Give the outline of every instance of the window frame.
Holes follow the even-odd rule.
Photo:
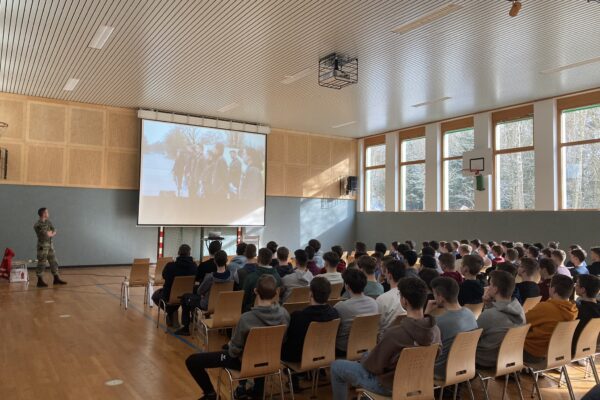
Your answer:
[[[386,144],[386,139],[385,135],[379,135],[377,136],[369,137],[364,139],[363,158],[363,169],[362,173],[363,179],[363,186],[364,190],[363,197],[363,208],[364,212],[381,212],[379,211],[371,210],[367,210],[367,199],[368,195],[367,182],[367,171],[372,170],[383,169],[385,173],[386,163],[382,163],[384,164],[367,167],[367,152],[370,147],[373,147]],[[387,163],[387,156],[386,161]]]
[[[441,194],[440,192],[441,207],[443,212],[465,212],[474,211],[474,208],[470,210],[451,210],[446,207],[446,187],[447,179],[445,171],[445,164],[447,161],[458,160],[462,160],[462,156],[457,156],[445,157],[445,135],[452,132],[465,130],[474,129],[474,117],[472,116],[461,118],[440,123],[441,153],[441,165],[440,163],[441,171]]]
[[[497,136],[496,129],[498,124],[503,123],[527,119],[532,119],[532,124],[534,117],[534,104],[528,104],[499,111],[492,113],[492,146],[493,154],[492,187],[492,211],[535,211],[535,201],[533,209],[500,209],[498,202],[500,196],[498,195],[499,185],[498,179],[500,175],[497,168],[497,163],[498,155],[508,154],[512,154],[530,151],[535,151],[535,129],[533,132],[533,144],[528,146],[504,149],[497,149]]]
[[[566,188],[563,181],[563,149],[568,147],[575,146],[600,143],[600,138],[596,139],[590,139],[568,142],[563,142],[562,121],[562,116],[565,111],[597,106],[600,107],[600,91],[593,91],[577,95],[558,98],[556,101],[556,111],[557,153],[558,196],[559,204],[558,209],[562,211],[598,211],[599,208],[592,209],[566,208]]]
[[[426,211],[425,197],[423,200],[423,210],[407,210],[402,208],[403,202],[402,196],[403,190],[403,182],[402,167],[410,165],[426,164],[426,156],[421,160],[408,161],[404,162],[402,160],[403,153],[402,152],[402,143],[409,140],[420,139],[426,139],[426,133],[425,126],[421,126],[419,127],[413,128],[401,131],[398,134],[398,185],[399,191],[397,209],[401,212],[421,212]]]

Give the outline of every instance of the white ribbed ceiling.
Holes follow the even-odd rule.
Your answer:
[[[506,0],[454,0],[462,9],[442,19],[405,34],[396,34],[390,30],[450,1],[445,0],[383,0],[373,1],[327,0],[204,0],[0,0],[0,91],[60,99],[126,107],[141,107],[270,124],[274,127],[357,137],[493,108],[600,86],[600,62],[553,74],[541,74],[540,71],[600,56],[600,4],[583,0],[522,0],[523,8],[517,19],[507,16],[510,5]],[[359,83],[338,91],[317,85],[317,59],[334,51],[359,58]],[[87,46],[100,25],[114,26],[115,30],[102,51]],[[286,75],[292,75],[312,66],[314,73],[287,86],[281,83]],[[69,77],[81,79],[74,92],[62,91]],[[416,109],[412,105],[447,96],[452,99]],[[240,105],[220,114],[217,110],[233,103]],[[332,128],[352,120],[355,124]]]

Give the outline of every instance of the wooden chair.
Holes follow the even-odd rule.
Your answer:
[[[276,326],[251,328],[247,338],[242,359],[241,369],[238,371],[225,368],[219,370],[217,394],[217,400],[220,396],[221,376],[224,370],[229,380],[231,399],[235,399],[233,382],[253,378],[278,376],[280,385],[281,398],[284,399],[284,392],[282,376],[282,366],[280,360],[280,356],[283,339],[287,326],[283,325]]]
[[[377,340],[381,315],[379,314],[370,314],[366,315],[361,315],[354,318],[349,334],[346,359],[351,361],[358,360],[362,357],[363,354],[371,350],[377,344]]]
[[[480,303],[476,304],[465,304],[463,307],[467,308],[472,311],[475,317],[475,319],[479,318],[483,310],[483,303]]]
[[[391,397],[384,396],[359,388],[357,391],[360,399],[362,395],[372,400],[382,400],[386,399],[399,400],[434,400],[434,394],[433,386],[434,378],[434,368],[435,362],[439,349],[439,344],[433,344],[429,346],[420,346],[403,349],[400,354],[395,371],[392,393]]]
[[[311,304],[308,302],[296,302],[294,303],[284,303],[283,306],[288,312],[290,315],[294,312],[303,310]]]
[[[510,375],[514,374],[515,381],[518,387],[520,399],[523,400],[523,396],[518,374],[524,367],[523,360],[523,351],[526,335],[529,330],[530,324],[526,324],[518,327],[510,328],[505,335],[499,349],[495,370],[478,370],[477,373],[481,381],[484,391],[485,399],[489,400],[488,391],[488,384],[489,380],[504,376],[505,382],[502,396],[502,400],[504,400]]]
[[[124,305],[125,309],[128,310],[129,294],[129,289],[132,287],[144,287],[144,305],[148,303],[148,284],[150,264],[149,261],[137,262],[134,261],[130,270],[129,277],[126,277],[122,283],[121,288],[121,300],[120,305]]]
[[[310,293],[310,289],[309,285],[304,287],[296,287],[290,288],[290,293],[285,300],[286,303],[290,303],[309,302]]]
[[[600,385],[600,381],[594,359],[597,353],[597,343],[600,330],[600,318],[594,318],[589,321],[581,332],[576,344],[575,354],[572,358],[572,361],[587,360],[592,370],[596,383]],[[587,365],[586,368],[586,372],[585,377],[587,377]]]
[[[148,258],[134,258],[133,263],[134,264],[143,264],[150,263],[150,259]]]
[[[340,298],[336,298],[338,299],[330,299],[328,300],[328,304],[332,307],[333,307],[338,303],[342,301],[344,301],[344,299]]]
[[[222,329],[234,328],[237,324],[241,316],[244,291],[219,291],[216,299],[214,311],[210,318],[205,318],[201,310],[197,309],[193,312],[194,318],[192,326],[200,328],[199,330],[203,333],[205,349],[208,350],[209,340],[209,332]]]
[[[454,386],[455,399],[459,383],[466,382],[472,399],[475,400],[470,381],[475,377],[476,373],[475,358],[478,341],[482,332],[482,328],[467,332],[462,332],[456,335],[449,351],[446,366],[446,372],[445,379],[435,379],[435,387],[440,389],[439,399],[443,399],[443,389],[448,386]]]
[[[294,396],[292,381],[292,373],[302,373],[312,371],[313,373],[311,389],[311,396],[314,397],[318,386],[319,370],[323,368],[327,368],[335,359],[335,345],[338,328],[340,323],[340,319],[336,319],[328,322],[311,322],[308,328],[305,338],[302,353],[302,358],[300,362],[284,362],[289,378],[290,393],[293,400]]]
[[[526,313],[534,307],[541,301],[542,297],[543,296],[539,296],[535,297],[531,297],[527,298],[526,299],[523,304],[523,309],[525,313]]]
[[[193,289],[195,278],[195,276],[177,276],[174,280],[173,285],[172,285],[168,302],[166,302],[162,299],[159,300],[159,306],[157,312],[157,329],[160,325],[160,319],[161,307],[165,312],[165,324],[167,315],[166,310],[168,306],[180,305],[182,296],[187,293],[191,293]]]
[[[344,283],[343,282],[339,282],[331,285],[331,293],[329,297],[330,300],[338,299],[341,298],[341,294],[344,287]]]
[[[543,400],[537,380],[540,374],[546,371],[558,368],[565,377],[569,394],[571,399],[575,400],[573,389],[567,372],[566,365],[569,364],[572,358],[571,353],[571,348],[574,332],[579,321],[575,320],[571,321],[559,322],[555,328],[550,339],[546,359],[540,363],[529,363],[525,362],[526,367],[533,373],[534,386],[540,400]],[[533,396],[533,388],[532,390],[532,398]]]
[[[219,294],[222,292],[228,292],[233,291],[234,281],[228,281],[226,282],[221,282],[217,283],[213,282],[210,288],[209,296],[206,314],[210,315],[210,314],[214,313],[215,307],[218,301]]]

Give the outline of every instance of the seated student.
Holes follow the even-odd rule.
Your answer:
[[[419,276],[419,271],[415,266],[418,260],[418,256],[416,252],[413,250],[408,250],[403,253],[403,257],[405,262],[407,265],[406,273],[406,277],[411,277],[418,278]]]
[[[270,265],[274,267],[278,266],[278,262],[275,256],[278,248],[278,244],[274,241],[269,241],[266,245],[265,247],[271,251],[274,257],[273,258],[271,261]]]
[[[522,281],[516,285],[516,290],[515,294],[520,303],[523,304],[527,298],[540,296],[540,290],[538,285],[539,265],[536,259],[526,257],[521,262],[518,268],[518,275]]]
[[[294,255],[295,259],[296,267],[291,274],[286,275],[281,278],[283,286],[286,288],[285,292],[283,296],[285,302],[291,293],[290,289],[298,287],[305,287],[309,285],[313,278],[312,273],[307,268],[307,256],[305,251],[301,249],[295,251]]]
[[[542,297],[541,301],[545,301],[549,299],[550,295],[549,293],[550,285],[552,278],[556,273],[557,267],[553,259],[551,258],[542,258],[539,262],[539,270],[541,278],[538,284],[539,292]]]
[[[243,267],[247,263],[247,259],[245,255],[247,244],[241,241],[236,247],[236,255],[232,258],[227,267],[230,272],[232,277],[237,276],[237,271]]]
[[[363,293],[367,283],[367,277],[361,270],[348,268],[342,275],[344,282],[346,291],[351,297],[347,300],[338,302],[334,307],[338,312],[341,319],[336,340],[336,355],[342,357],[346,355],[348,339],[352,323],[355,317],[359,315],[378,313],[378,307],[376,301]]]
[[[328,252],[323,255],[323,257],[325,264],[325,272],[318,275],[325,278],[332,284],[343,283],[342,274],[338,270],[339,263],[339,259],[336,253],[332,252]]]
[[[250,310],[255,301],[255,290],[257,282],[262,275],[271,275],[276,281],[278,289],[282,287],[282,282],[280,277],[276,270],[270,264],[272,257],[272,252],[266,248],[260,248],[258,255],[258,265],[255,270],[255,271],[248,274],[244,281],[243,291],[244,290],[243,310],[246,311]]]
[[[532,309],[526,313],[526,321],[532,325],[527,335],[525,342],[524,360],[531,363],[540,362],[546,357],[549,343],[552,333],[558,322],[569,321],[576,319],[578,312],[576,305],[568,300],[573,292],[573,280],[563,275],[557,274],[552,279],[550,289],[550,299],[544,302],[540,302]]]
[[[578,276],[575,285],[575,292],[579,297],[577,301],[578,316],[579,322],[574,334],[572,347],[573,355],[575,352],[577,341],[582,331],[590,320],[593,318],[600,318],[600,305],[597,301],[598,294],[600,293],[600,278],[591,274]]]
[[[430,269],[436,270],[439,274],[443,271],[438,267],[436,259],[432,256],[427,255],[423,255],[420,259],[421,270],[425,268]]]
[[[438,327],[440,328],[442,340],[442,351],[435,364],[435,376],[444,379],[447,359],[453,341],[458,333],[477,329],[477,323],[472,311],[466,308],[461,307],[458,301],[459,284],[455,280],[449,277],[438,277],[431,282],[431,285],[435,300],[429,302],[425,314],[430,314],[433,309],[437,307],[441,307],[445,309],[445,313],[436,318]]]
[[[434,300],[433,292],[431,286],[431,282],[436,278],[440,276],[438,272],[434,269],[430,268],[422,268],[419,272],[418,276],[420,277],[418,278],[422,280],[426,283],[428,290],[427,302],[426,306],[428,304],[430,300]]]
[[[315,254],[314,255],[313,260],[318,268],[320,269],[324,267],[323,253],[321,250],[321,243],[316,239],[311,239],[307,244],[315,250]]]
[[[363,242],[356,242],[355,245],[354,258],[356,259],[363,255],[366,255],[367,253],[367,245]]]
[[[485,368],[495,368],[498,354],[498,350],[507,331],[510,328],[525,324],[525,315],[522,306],[516,299],[512,299],[511,297],[515,287],[515,279],[510,273],[503,271],[497,270],[490,273],[490,284],[484,296],[484,301],[485,307],[482,313],[477,320],[478,327],[484,329],[478,343],[476,354],[476,363],[478,367]]]
[[[508,248],[505,254],[505,260],[514,264],[518,262],[519,260],[519,254],[516,248]]]
[[[493,256],[492,262],[492,266],[496,266],[499,264],[504,262],[505,260],[503,256],[503,251],[501,246],[495,245],[491,248],[491,253]]]
[[[459,254],[459,248],[461,244],[459,241],[455,240],[454,239],[451,243],[452,248],[452,252],[458,260],[459,259],[463,257]]]
[[[311,280],[310,285],[310,305],[301,311],[296,311],[292,313],[284,344],[282,350],[282,360],[290,362],[297,362],[301,361],[305,337],[311,322],[326,322],[339,318],[338,312],[327,303],[331,293],[331,284],[325,279],[319,276]]]
[[[385,271],[386,279],[390,286],[390,289],[386,292],[380,295],[376,300],[379,312],[381,315],[379,333],[379,337],[381,338],[387,329],[394,321],[399,314],[403,314],[405,312],[400,303],[400,294],[398,288],[398,284],[401,279],[405,278],[406,274],[406,266],[403,261],[392,259],[385,264]]]
[[[242,315],[228,344],[228,349],[224,351],[195,353],[186,359],[186,365],[188,370],[202,390],[204,400],[213,400],[217,397],[206,368],[228,368],[240,370],[241,366],[241,358],[243,354],[246,340],[250,329],[256,327],[283,325],[288,325],[290,317],[287,311],[276,302],[279,290],[276,280],[270,275],[263,275],[257,280],[254,290],[258,303],[249,311]],[[255,381],[256,397],[262,396],[260,383]],[[272,254],[269,250],[265,248],[268,252]]]
[[[456,260],[455,267],[459,272],[462,265],[462,259],[465,255],[469,255],[472,254],[472,250],[470,245],[461,244],[458,248],[458,255],[456,256]]]
[[[346,263],[342,258],[344,251],[342,247],[338,245],[336,245],[331,247],[331,251],[336,254],[339,260],[337,267],[337,272],[341,273],[345,271],[346,267]],[[322,274],[327,272],[325,266],[321,271]]]
[[[380,253],[382,257],[386,255],[387,249],[387,245],[386,247],[385,243],[380,242],[376,242],[374,247],[374,251]]]
[[[417,278],[406,278],[401,280],[399,288],[402,294],[400,301],[402,306],[407,312],[407,316],[397,324],[390,327],[379,343],[360,361],[335,360],[331,366],[331,379],[333,395],[333,400],[346,400],[349,386],[358,386],[378,394],[391,397],[394,376],[400,354],[403,349],[418,346],[428,346],[432,344],[441,342],[440,332],[433,317],[424,315],[423,308],[426,302],[427,289],[423,281]],[[401,367],[410,368],[413,366],[407,365]]]
[[[600,247],[594,247],[590,249],[590,255],[592,262],[592,264],[587,267],[589,273],[596,276],[600,276]]]
[[[358,268],[365,274],[367,278],[367,282],[366,286],[364,290],[364,295],[375,298],[384,293],[384,289],[382,285],[377,281],[375,274],[376,265],[376,261],[373,257],[366,255],[367,256],[362,256],[357,260]]]
[[[249,274],[255,271],[257,266],[257,247],[253,244],[247,244],[244,254],[247,260],[246,264],[241,268],[236,271],[234,278],[239,288],[243,288],[245,278]]]
[[[458,298],[459,303],[461,306],[467,304],[477,304],[481,303],[484,292],[484,282],[478,278],[478,274],[481,272],[483,265],[483,260],[480,256],[472,255],[467,255],[463,257],[462,262],[461,272],[464,277],[464,279],[460,287]]]
[[[278,247],[276,255],[277,255],[275,267],[281,278],[285,276],[294,272],[294,267],[288,262],[289,254],[289,250],[285,247],[282,246]]]
[[[586,262],[585,260],[587,256],[586,252],[582,249],[573,249],[570,254],[570,259],[573,266],[570,271],[573,277],[580,275],[590,274],[589,273]]]
[[[197,269],[196,282],[201,283],[204,279],[205,275],[209,273],[215,272],[217,268],[216,264],[214,260],[214,256],[217,251],[221,250],[221,246],[222,246],[220,241],[213,241],[209,243],[208,249],[210,258],[207,260],[200,263]]]
[[[456,280],[459,285],[463,282],[463,277],[460,273],[456,271],[455,266],[455,259],[454,255],[448,253],[444,253],[439,256],[438,260],[441,268],[443,272],[440,276],[449,277]]]
[[[421,251],[421,257],[426,256],[430,256],[434,258],[435,259],[437,259],[436,254],[436,252],[434,248],[430,246],[424,246]]]
[[[569,268],[570,271],[574,266],[570,256],[571,251],[578,249],[582,249],[582,247],[578,244],[571,244],[573,245],[569,245],[568,250],[567,252],[569,256],[569,260],[567,260],[565,264],[567,268]]]
[[[197,270],[198,268],[191,255],[191,247],[186,244],[182,244],[178,250],[178,256],[176,260],[165,265],[162,274],[164,281],[163,287],[155,291],[152,296],[152,301],[158,306],[160,306],[160,300],[169,301],[170,293],[175,277],[182,276],[193,276],[197,274]],[[179,327],[178,316],[177,312],[180,306],[168,306],[165,311],[167,315],[166,320],[168,327]]]
[[[319,274],[320,270],[320,269],[317,265],[314,259],[315,255],[315,251],[313,247],[307,245],[304,249],[306,253],[308,258],[307,267],[310,272],[315,276]]]
[[[547,247],[547,248],[542,249],[540,252],[540,257],[543,258],[551,258],[552,256],[552,251],[553,249]]]
[[[435,254],[434,255],[435,258],[437,259],[440,255],[439,249],[440,247],[440,243],[437,241],[434,240],[429,242],[429,246],[434,249]]]
[[[389,255],[397,259],[399,259],[404,255],[399,251],[399,247],[400,243],[397,241],[393,241],[391,244],[390,252]]]
[[[492,268],[490,271],[494,269],[492,264],[492,260],[489,256],[490,252],[490,247],[486,244],[482,244],[476,251],[477,255],[478,255],[483,258],[482,259],[484,263],[484,267],[483,265],[484,270],[488,271],[488,269]]]
[[[415,241],[411,240],[406,240],[404,243],[408,246],[410,250],[416,251],[416,245]]]
[[[540,250],[535,246],[529,246],[527,249],[527,257],[537,260],[539,259],[540,255]]]
[[[565,275],[566,276],[571,277],[571,273],[567,267],[565,265],[566,257],[566,253],[562,250],[558,249],[552,251],[552,257],[551,257],[557,265],[557,274]]]

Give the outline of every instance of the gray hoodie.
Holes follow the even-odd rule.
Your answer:
[[[229,348],[228,352],[231,358],[238,358],[242,356],[248,334],[251,328],[260,327],[282,325],[289,325],[290,317],[287,310],[277,304],[269,306],[256,306],[242,315],[235,329],[232,337],[229,343]]]
[[[296,269],[290,274],[286,275],[282,278],[282,282],[285,288],[285,291],[283,295],[284,303],[291,293],[291,288],[302,287],[310,286],[309,285],[313,277],[312,273],[308,270],[301,271],[301,270]]]
[[[243,267],[247,262],[247,258],[243,255],[235,255],[237,256],[233,257],[227,266],[228,269],[231,273],[232,277],[234,277],[236,282],[239,283],[238,279],[237,278],[237,271]]]
[[[522,307],[516,298],[509,301],[497,301],[483,311],[477,321],[478,327],[484,329],[478,344],[476,355],[476,362],[479,367],[492,368],[496,366],[498,351],[501,343],[508,329],[525,324],[525,315]]]

